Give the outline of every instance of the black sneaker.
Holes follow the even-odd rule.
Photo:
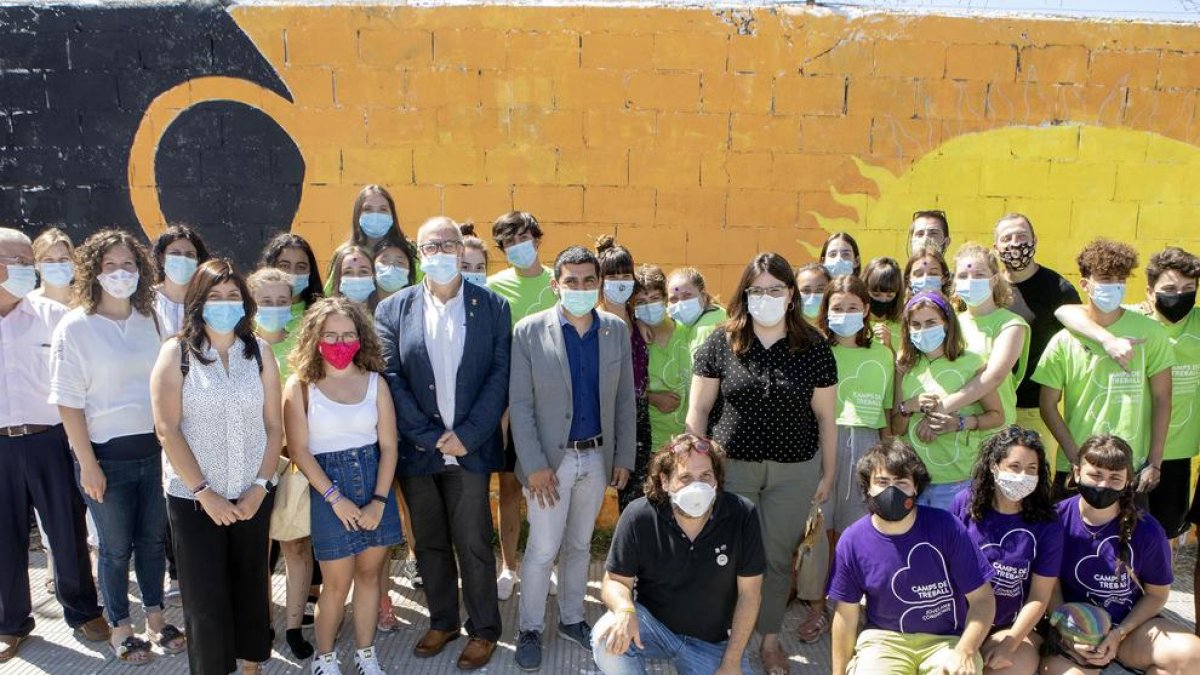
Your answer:
[[[515,654],[515,662],[521,670],[529,672],[540,670],[542,659],[542,653],[541,636],[539,631],[519,631]]]
[[[591,627],[585,620],[577,623],[566,625],[560,622],[558,625],[558,631],[560,636],[576,643],[590,652],[592,650],[591,639]]]

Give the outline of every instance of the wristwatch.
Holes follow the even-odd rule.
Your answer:
[[[255,478],[254,484],[264,489],[264,491],[269,492],[270,482],[268,479],[262,478]]]

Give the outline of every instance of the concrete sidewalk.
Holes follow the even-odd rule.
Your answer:
[[[61,609],[54,598],[44,590],[45,556],[39,551],[31,553],[31,577],[37,626],[31,638],[23,645],[19,657],[0,668],[2,675],[22,675],[38,673],[81,675],[92,673],[142,673],[157,675],[187,674],[187,656],[159,657],[147,667],[141,669],[119,663],[106,645],[83,642],[75,636],[62,620]],[[411,649],[429,624],[422,592],[407,585],[407,580],[398,579],[392,590],[397,612],[406,626],[398,632],[379,636],[377,643],[380,661],[389,673],[435,674],[459,673],[454,663],[465,640],[455,641],[442,655],[428,660],[412,657]],[[827,674],[830,668],[828,636],[813,645],[800,644],[794,636],[804,610],[793,604],[785,618],[784,643],[793,656],[793,674]],[[556,675],[597,672],[589,653],[569,642],[556,639],[552,628],[544,639],[544,660],[541,672]],[[1176,582],[1165,614],[1190,626],[1193,621],[1192,569],[1197,548],[1191,543],[1182,550],[1175,565]],[[268,675],[308,673],[308,664],[292,660],[283,641],[283,615],[284,581],[281,573],[273,576],[277,639],[272,659],[264,669]],[[480,673],[519,673],[513,661],[517,605],[517,594],[501,605],[506,633],[489,666]],[[587,601],[589,619],[593,622],[604,612],[598,596],[602,562],[593,563],[591,573],[592,582]],[[353,673],[351,633],[345,628],[339,646],[344,672]],[[557,607],[552,600],[546,619],[549,627],[557,624]],[[181,609],[168,608],[168,617],[182,627]],[[673,668],[661,666],[649,670],[653,673],[672,673]],[[1125,673],[1121,668],[1109,668],[1105,674]],[[141,619],[140,607],[135,607],[135,622]],[[756,658],[752,658],[756,672],[761,672]],[[307,639],[313,640],[311,630],[305,629]]]

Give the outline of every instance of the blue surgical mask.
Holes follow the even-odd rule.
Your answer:
[[[310,275],[306,273],[304,274],[292,274],[291,277],[292,292],[294,297],[300,295],[308,288],[310,281]]]
[[[362,231],[368,238],[377,239],[381,238],[386,235],[393,225],[394,220],[391,214],[385,213],[361,213],[359,219],[359,226]]]
[[[505,247],[505,255],[510,264],[519,269],[526,269],[532,266],[537,260],[537,251],[533,240],[528,240],[523,242]]]
[[[926,354],[936,351],[944,342],[946,335],[945,325],[940,325],[928,328],[910,331],[910,338],[912,343],[917,349]]]
[[[637,305],[635,309],[635,318],[651,326],[657,326],[662,322],[666,315],[666,307],[660,302],[653,302]]]
[[[421,269],[427,278],[436,284],[443,285],[451,283],[460,273],[460,263],[457,254],[437,253],[422,260]]]
[[[163,269],[166,276],[169,280],[178,285],[187,285],[191,280],[198,267],[198,262],[194,259],[186,256],[174,254],[169,254],[164,257]]]
[[[291,306],[259,306],[255,318],[257,325],[264,331],[273,333],[283,330],[287,325],[291,318]]]
[[[913,294],[929,291],[936,291],[940,292],[942,289],[942,279],[940,276],[928,275],[923,277],[912,277],[910,281],[910,287]]]
[[[210,301],[205,302],[203,310],[203,318],[207,326],[217,333],[229,333],[233,331],[245,315],[244,303],[240,300],[234,301]]]
[[[342,277],[338,289],[342,295],[355,302],[364,302],[375,289],[375,281],[373,277]]]
[[[30,293],[36,288],[37,280],[36,269],[32,266],[10,264],[6,266],[8,278],[0,284],[6,291],[15,297],[22,298]]]
[[[66,262],[53,262],[41,263],[40,268],[41,277],[45,284],[52,286],[61,287],[69,285],[73,279],[74,273],[74,266],[72,262],[68,261]]]
[[[836,277],[849,275],[853,273],[854,269],[853,261],[847,259],[839,258],[832,261],[827,260],[824,264],[825,269],[827,270],[831,277]]]
[[[584,316],[593,310],[599,299],[599,289],[585,290],[577,290],[565,288],[559,288],[561,306],[569,313],[578,318]]]
[[[820,307],[823,296],[819,293],[801,293],[802,307],[802,311],[804,316],[809,319],[814,319],[820,314]]]
[[[702,315],[703,309],[700,299],[695,297],[683,300],[668,306],[667,311],[670,316],[677,322],[690,326]]]
[[[967,279],[959,279],[955,281],[955,294],[965,303],[970,307],[976,307],[984,303],[992,295],[992,291],[990,279],[982,278],[971,278]]]
[[[462,275],[465,281],[481,287],[486,287],[487,275],[485,272],[461,272]]]
[[[611,303],[618,305],[623,305],[628,301],[632,294],[634,287],[634,282],[631,280],[618,280],[606,279],[604,282],[604,297]]]
[[[1090,297],[1093,304],[1099,311],[1107,313],[1114,311],[1119,308],[1125,293],[1125,283],[1094,283],[1090,285]]]
[[[841,337],[850,337],[859,333],[864,328],[864,318],[862,314],[857,312],[849,313],[831,313],[827,314],[827,323],[830,330],[837,335]]]
[[[387,292],[394,292],[403,288],[408,284],[409,276],[409,269],[400,266],[377,263],[375,266],[375,276],[376,282],[380,288]]]

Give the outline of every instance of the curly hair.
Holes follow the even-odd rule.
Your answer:
[[[1127,480],[1118,503],[1119,537],[1118,556],[1119,568],[1129,564],[1129,545],[1134,529],[1143,516],[1142,511],[1134,504],[1135,492],[1135,471],[1133,461],[1133,450],[1123,438],[1110,434],[1100,434],[1089,437],[1080,445],[1075,464],[1076,470],[1081,470],[1083,462],[1108,471],[1125,471]]]
[[[1187,278],[1192,279],[1200,278],[1200,258],[1178,247],[1171,246],[1151,256],[1145,271],[1148,284],[1152,289],[1160,276],[1169,271],[1174,271]],[[35,254],[37,245],[35,240]]]
[[[1027,447],[1036,454],[1038,461],[1038,481],[1036,489],[1021,501],[1021,517],[1027,522],[1049,522],[1057,517],[1051,497],[1051,482],[1045,447],[1037,432],[1014,425],[1010,425],[991,436],[982,445],[972,473],[971,500],[969,509],[970,517],[976,522],[981,522],[992,509],[995,490],[994,470],[1008,455],[1013,447]]]
[[[818,320],[818,327],[824,333],[826,342],[831,345],[838,345],[838,335],[828,328],[828,314],[832,296],[837,293],[849,294],[858,298],[863,304],[864,309],[869,313],[870,299],[866,284],[859,277],[851,275],[844,275],[836,278],[827,285],[821,304]],[[855,342],[860,347],[869,347],[872,339],[872,331],[864,316],[864,326],[856,335]]]
[[[917,453],[906,443],[898,438],[893,437],[881,440],[870,448],[858,462],[855,468],[861,493],[864,499],[868,498],[872,479],[875,474],[882,470],[897,478],[910,478],[914,483],[918,497],[927,488],[931,481],[931,477],[926,466]]]
[[[974,242],[967,242],[958,249],[954,258],[956,269],[950,272],[952,278],[957,276],[957,265],[964,260],[983,262],[987,267],[992,276],[993,300],[997,307],[1005,308],[1010,307],[1014,299],[1011,285],[1005,275],[1001,273],[1000,263],[993,248],[983,246]],[[955,301],[960,310],[965,308],[965,303],[961,303],[956,294]]]
[[[1138,265],[1138,255],[1134,248],[1124,243],[1103,238],[1099,238],[1091,241],[1081,250],[1076,259],[1080,275],[1086,278],[1104,277],[1126,279]]]
[[[156,277],[156,268],[145,247],[132,235],[121,229],[105,229],[90,235],[75,251],[75,275],[72,287],[72,306],[83,307],[87,314],[95,314],[103,291],[98,279],[102,269],[104,255],[114,247],[123,246],[132,253],[139,277],[138,285],[130,300],[134,309],[143,316],[156,317],[154,310],[154,292],[152,286]]]
[[[229,259],[210,259],[199,266],[187,290],[184,301],[184,317],[178,337],[193,359],[207,365],[215,362],[204,355],[205,348],[209,342],[203,315],[209,292],[217,285],[228,281],[233,283],[241,294],[244,314],[234,328],[234,336],[243,343],[243,355],[245,359],[255,358],[261,360],[259,346],[253,331],[253,318],[257,310],[257,305],[245,280]]]
[[[693,453],[707,454],[712,462],[713,472],[719,490],[723,489],[725,477],[725,451],[716,441],[689,434],[681,434],[673,437],[659,448],[652,456],[646,471],[646,476],[643,486],[644,493],[650,503],[660,505],[671,503],[665,486],[678,467],[684,464]]]
[[[343,315],[353,321],[360,343],[360,350],[354,355],[353,364],[364,371],[383,372],[386,366],[382,354],[381,345],[370,317],[361,305],[341,296],[319,299],[304,315],[294,347],[287,358],[291,370],[302,384],[314,384],[325,378],[325,362],[318,346],[326,319],[335,314]]]

